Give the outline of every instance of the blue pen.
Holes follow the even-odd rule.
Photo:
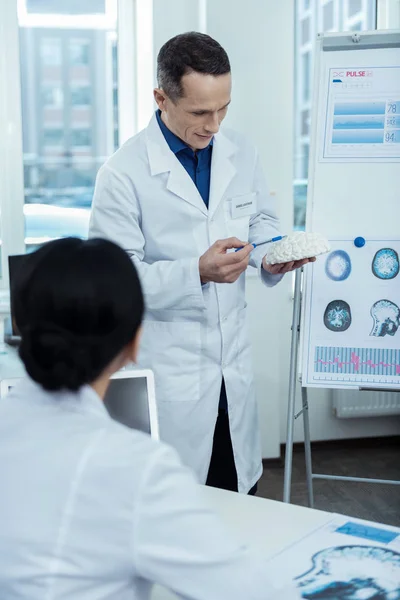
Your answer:
[[[286,235],[282,236],[277,236],[266,241],[256,244],[252,244],[254,248],[257,248],[259,246],[270,243],[274,242],[279,241],[288,236]],[[236,252],[240,250],[244,248],[242,247],[235,249],[235,253]]]

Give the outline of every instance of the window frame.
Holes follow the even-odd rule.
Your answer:
[[[400,29],[400,0],[377,0],[377,29]]]
[[[0,81],[7,82],[0,97],[0,129],[4,133],[0,150],[0,204],[2,253],[1,251],[2,276],[0,283],[0,288],[8,288],[8,255],[21,253],[24,248],[24,184],[22,134],[21,99],[20,78],[14,75],[20,72],[19,39],[19,28],[16,3],[4,2],[0,4],[0,55],[7,56],[7,61],[0,61]]]
[[[9,286],[8,269],[8,255],[25,253],[24,178],[24,171],[22,138],[21,81],[15,74],[20,72],[19,27],[39,27],[39,20],[43,24],[43,15],[27,15],[25,0],[9,0],[0,4],[0,55],[7,55],[7,61],[0,61],[0,82],[7,82],[0,97],[0,130],[4,132],[0,146],[0,224],[1,266],[0,289],[6,290]],[[117,32],[116,37],[118,45],[124,48],[124,52],[118,52],[117,69],[119,140],[120,144],[138,131],[138,97],[137,90],[148,99],[148,87],[144,92],[142,83],[138,77],[138,37],[140,10],[148,19],[153,16],[146,6],[150,4],[147,0],[117,0],[117,14],[112,13],[112,0],[106,0],[106,14],[86,18],[81,16],[67,15],[62,17],[62,27],[80,29],[96,27],[103,28],[108,27],[108,20],[111,14],[117,17]],[[141,68],[148,84],[150,76],[153,85],[153,58],[148,49],[153,42],[152,34],[147,42],[146,60],[141,59]],[[56,21],[60,27],[60,16],[47,15],[46,27],[53,27]],[[114,150],[113,139],[108,148],[111,154]],[[79,146],[79,150],[84,150],[88,147]]]

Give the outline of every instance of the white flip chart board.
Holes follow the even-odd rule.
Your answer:
[[[319,35],[316,57],[306,230],[324,234],[331,242],[332,252],[306,268],[302,310],[301,345],[301,362],[302,384],[306,387],[367,388],[400,389],[400,90],[400,31]]]

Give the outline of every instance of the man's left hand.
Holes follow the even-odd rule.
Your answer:
[[[267,264],[264,256],[263,263],[263,269],[269,273],[274,274],[284,274],[288,272],[293,271],[304,266],[305,264],[316,261],[316,257],[306,258],[301,260],[275,264],[273,265]]]

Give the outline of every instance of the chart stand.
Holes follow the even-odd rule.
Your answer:
[[[343,481],[396,485],[400,485],[400,480],[392,480],[321,474],[313,473],[310,429],[309,418],[309,407],[306,387],[301,386],[302,409],[296,413],[296,394],[298,379],[298,355],[300,338],[302,291],[303,269],[298,269],[295,274],[295,284],[293,310],[291,344],[287,424],[283,501],[289,504],[291,498],[294,428],[295,421],[301,416],[303,416],[305,460],[309,508],[314,506],[314,498],[313,481],[317,479]],[[358,388],[362,391],[371,391],[371,388]],[[385,391],[398,393],[398,390],[385,389]]]

